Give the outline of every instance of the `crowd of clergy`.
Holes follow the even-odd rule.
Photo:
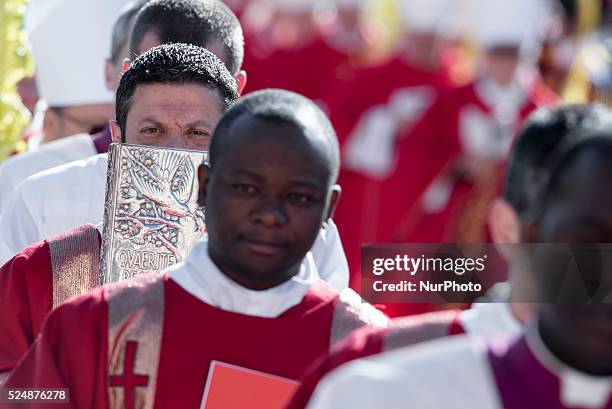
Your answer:
[[[18,91],[33,120],[22,135],[28,149],[0,162],[0,408],[167,408],[244,409],[475,408],[612,409],[612,266],[604,263],[592,285],[604,293],[550,302],[560,289],[554,267],[541,269],[518,245],[529,243],[599,244],[612,243],[612,1],[598,0],[29,0],[22,17],[36,73],[19,81]],[[99,285],[109,166],[109,148],[113,143],[207,151],[207,159],[195,172],[198,205],[205,210],[206,233],[182,260],[166,269],[108,285]],[[362,299],[362,245],[377,243],[485,243],[495,247],[504,261],[504,278],[479,302],[459,304],[411,302],[371,304]],[[45,391],[66,391],[59,402],[23,393]]]

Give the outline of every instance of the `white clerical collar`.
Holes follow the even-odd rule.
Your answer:
[[[525,83],[531,82],[531,80],[526,80],[519,79],[519,73],[516,79],[510,84],[506,86],[500,85],[490,77],[485,76],[476,81],[475,86],[475,91],[478,96],[492,111],[494,116],[502,123],[511,123],[515,121],[519,114],[522,106],[528,101],[528,90],[531,85],[522,85]]]
[[[611,397],[612,391],[612,377],[600,377],[587,374],[570,367],[561,361],[550,351],[541,338],[538,329],[537,322],[534,321],[527,325],[526,334],[527,343],[531,351],[541,364],[558,377],[560,382],[560,400],[563,405],[569,407],[581,407],[591,409],[600,409],[604,408]]]
[[[200,240],[194,247],[183,262],[169,268],[167,272],[172,279],[186,291],[206,303],[227,311],[265,318],[275,318],[301,302],[313,283],[320,278],[312,256],[309,252],[301,264],[299,273],[288,281],[268,290],[256,291],[248,289],[238,284],[223,274],[211,259],[208,252],[208,244],[206,240]]]
[[[471,335],[476,335],[487,338],[494,338],[508,336],[508,337],[518,335],[521,331],[522,325],[514,315],[509,303],[503,302],[498,302],[496,303],[475,303],[468,309],[462,312],[459,317],[461,323],[466,332]]]

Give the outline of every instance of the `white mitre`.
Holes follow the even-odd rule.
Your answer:
[[[540,44],[544,38],[551,16],[552,9],[548,0],[472,0],[469,4],[468,23],[472,34],[477,43],[484,49],[488,49],[498,46],[516,46],[523,48]]]
[[[41,97],[52,107],[64,107],[69,106],[113,103],[114,95],[106,89],[104,78],[104,63],[109,54],[113,24],[121,8],[129,0],[30,0],[25,17],[26,28],[31,44],[36,67],[36,80]]]

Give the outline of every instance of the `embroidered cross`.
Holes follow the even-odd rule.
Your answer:
[[[124,387],[124,395],[125,409],[134,409],[135,391],[135,387],[143,387],[148,385],[149,376],[143,375],[133,374],[135,364],[136,352],[138,343],[134,341],[128,341],[126,344],[123,371],[123,375],[110,376],[110,387]]]

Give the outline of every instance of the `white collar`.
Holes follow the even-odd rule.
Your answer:
[[[487,338],[496,338],[504,336],[510,337],[517,335],[521,332],[522,326],[511,310],[510,304],[498,302],[499,303],[475,303],[469,309],[462,311],[459,317],[461,323],[466,332],[471,335],[475,335]]]
[[[526,340],[530,350],[542,365],[559,378],[560,384],[560,400],[563,405],[569,407],[582,407],[590,409],[599,409],[604,408],[611,396],[612,390],[612,377],[600,377],[586,374],[568,366],[557,358],[548,348],[544,343],[539,333],[536,320],[527,325],[526,336]]]
[[[498,121],[502,125],[514,124],[518,117],[522,106],[527,102],[528,98],[527,87],[521,84],[528,81],[521,81],[517,73],[517,78],[510,84],[506,86],[502,86],[495,82],[492,78],[485,76],[476,81],[475,86],[475,91],[478,96],[491,110],[493,115]]]
[[[223,274],[209,256],[207,240],[200,240],[193,248],[183,262],[169,268],[167,272],[172,279],[186,291],[207,304],[232,312],[253,316],[268,318],[275,318],[301,302],[313,283],[320,278],[312,256],[309,252],[301,264],[299,273],[288,281],[270,289],[261,291],[250,290],[238,284]]]

